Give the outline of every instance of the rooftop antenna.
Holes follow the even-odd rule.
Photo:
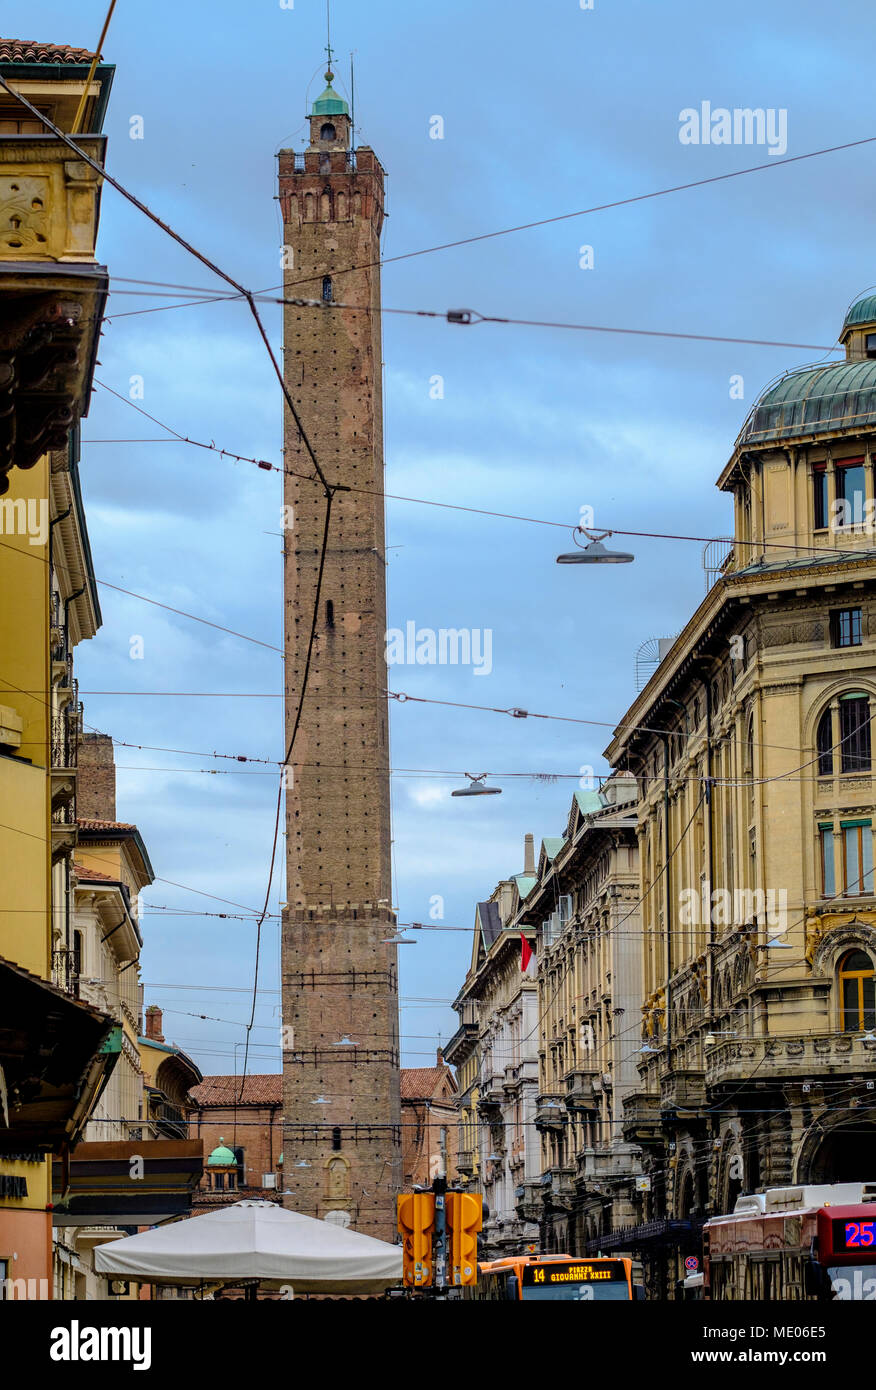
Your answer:
[[[356,142],[355,107],[354,59],[354,51],[350,51],[350,81],[351,103],[351,149],[355,150]]]

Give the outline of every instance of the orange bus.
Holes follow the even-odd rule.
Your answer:
[[[520,1255],[479,1264],[478,1284],[465,1291],[471,1298],[489,1301],[630,1301],[643,1296],[639,1286],[632,1283],[632,1261],[627,1258],[581,1258],[564,1255]]]

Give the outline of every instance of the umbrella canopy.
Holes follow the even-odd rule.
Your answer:
[[[402,1248],[263,1201],[242,1201],[201,1216],[174,1223],[98,1247],[94,1253],[97,1272],[156,1284],[198,1284],[205,1281],[227,1283],[251,1279],[289,1283],[296,1292],[377,1293],[402,1280]]]

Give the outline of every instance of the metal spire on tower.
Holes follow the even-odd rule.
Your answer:
[[[326,75],[326,80],[330,84],[334,76],[332,68],[331,24],[330,9],[330,0],[326,0],[327,22],[327,42],[326,49],[328,56],[328,63]]]

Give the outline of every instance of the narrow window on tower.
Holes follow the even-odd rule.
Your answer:
[[[327,628],[334,628],[334,606],[332,600],[327,600],[325,607],[325,622]]]
[[[322,298],[324,303],[331,303],[333,300],[333,288],[331,276],[324,276],[322,284]]]
[[[332,1131],[332,1151],[340,1151],[341,1147],[341,1131],[340,1127],[334,1127]]]

